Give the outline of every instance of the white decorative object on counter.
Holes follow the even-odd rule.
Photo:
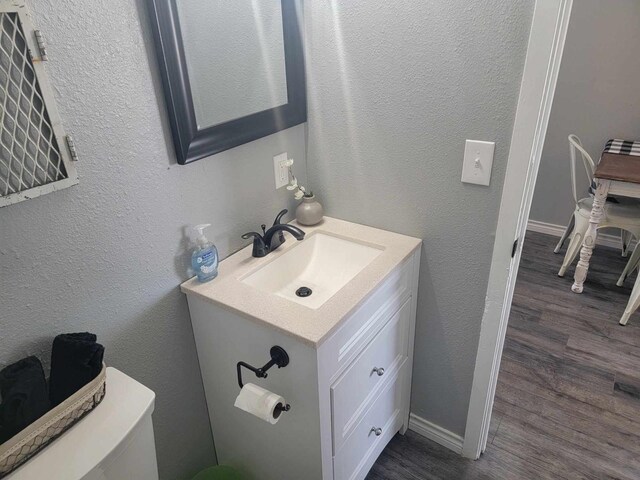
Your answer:
[[[312,226],[320,223],[323,219],[324,213],[322,205],[317,201],[314,195],[306,196],[302,197],[302,201],[296,209],[296,219],[299,224],[306,226]]]
[[[290,159],[285,163],[288,168],[290,182],[286,189],[294,191],[294,197],[298,200],[302,200],[296,210],[296,219],[301,225],[310,226],[316,225],[322,221],[324,214],[323,207],[316,199],[313,192],[309,191],[303,186],[298,184],[298,181],[293,172],[292,168],[294,160]]]

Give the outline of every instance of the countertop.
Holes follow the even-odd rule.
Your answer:
[[[420,239],[325,216],[320,224],[310,227],[291,222],[305,231],[307,238],[315,232],[323,232],[344,238],[376,245],[383,248],[383,252],[368,265],[340,290],[317,309],[312,309],[284,298],[261,291],[240,281],[245,276],[282,255],[298,243],[289,233],[285,233],[287,240],[279,249],[262,258],[253,258],[251,244],[220,262],[218,276],[210,282],[200,284],[195,277],[181,284],[181,291],[188,295],[193,295],[241,315],[261,324],[270,326],[307,344],[316,348],[359,306],[371,291],[422,244]]]

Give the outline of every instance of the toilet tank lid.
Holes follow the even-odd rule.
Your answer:
[[[154,406],[155,395],[153,391],[114,368],[108,367],[106,371],[106,394],[102,402],[90,413],[51,444],[7,477],[7,480],[30,480],[38,478],[58,478],[68,480],[81,479],[104,460],[121,443],[143,418],[152,413]]]

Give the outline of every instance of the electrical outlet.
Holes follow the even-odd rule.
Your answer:
[[[495,142],[480,141],[472,140],[466,140],[461,181],[465,183],[470,183],[488,186],[490,183],[491,172],[495,146]]]
[[[289,183],[288,167],[285,165],[288,159],[288,154],[285,152],[280,154],[273,157],[274,167],[275,181],[275,185],[276,189],[281,188]]]

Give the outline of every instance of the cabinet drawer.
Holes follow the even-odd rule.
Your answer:
[[[363,479],[381,452],[402,425],[402,388],[406,364],[405,360],[392,379],[385,386],[381,393],[375,400],[369,409],[355,427],[343,445],[334,456],[334,480],[358,480]],[[380,429],[377,436],[375,429]]]
[[[410,257],[394,270],[372,293],[364,302],[322,346],[323,350],[324,364],[329,378],[335,378],[340,371],[349,365],[388,320],[400,307],[411,294],[412,262]]]
[[[338,450],[353,429],[372,399],[390,378],[394,376],[406,357],[408,348],[408,326],[411,309],[408,299],[395,314],[335,383],[331,388],[331,394],[334,452]]]

